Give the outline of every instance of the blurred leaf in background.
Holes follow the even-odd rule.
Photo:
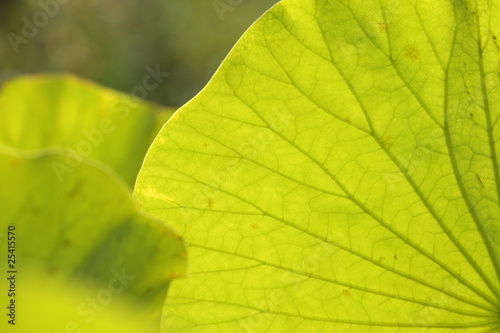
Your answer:
[[[14,1],[1,0],[0,8],[0,80],[23,73],[54,71],[70,72],[95,80],[100,83],[129,93],[140,84],[149,66],[170,74],[158,87],[141,97],[167,105],[180,106],[189,100],[204,86],[233,45],[251,23],[278,0],[240,1],[218,0],[164,1],[72,0],[26,0]]]
[[[3,278],[0,282],[1,291],[13,290],[13,294],[5,292],[0,295],[1,304],[11,304],[13,299],[17,307],[17,320],[15,328],[5,320],[0,321],[0,331],[10,328],[18,332],[61,332],[69,323],[85,332],[124,332],[118,327],[114,330],[105,329],[110,325],[114,326],[121,314],[122,321],[141,325],[141,332],[159,332],[161,309],[170,280],[184,275],[186,268],[186,253],[180,235],[155,218],[141,213],[138,206],[132,199],[130,189],[109,169],[88,159],[79,165],[62,181],[58,181],[53,169],[54,163],[64,163],[66,154],[60,150],[48,149],[31,152],[25,152],[0,145],[0,224],[0,243],[7,259],[7,243],[13,256],[8,268],[2,264],[2,271],[13,273],[10,280]],[[46,297],[47,292],[57,290],[56,294]],[[43,291],[35,292],[37,286],[43,286]]]
[[[68,150],[64,164],[53,166],[60,182],[78,165],[85,159],[90,158],[108,165],[122,177],[132,189],[147,150],[161,127],[173,113],[173,109],[159,106],[70,75],[28,75],[5,81],[0,90],[0,144],[24,150],[35,150],[47,148],[63,148]],[[147,86],[154,85],[154,78],[150,74],[143,79],[145,85],[136,87],[148,92]]]

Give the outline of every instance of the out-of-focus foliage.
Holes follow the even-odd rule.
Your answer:
[[[241,1],[235,6],[224,0],[218,2],[202,0],[178,1],[157,1],[79,0],[20,0],[16,1],[0,0],[0,79],[23,73],[50,71],[65,71],[95,80],[102,84],[130,93],[136,85],[140,85],[147,72],[146,67],[159,65],[162,70],[170,73],[163,83],[143,97],[167,105],[180,106],[197,93],[208,80],[234,43],[251,23],[278,0]],[[23,28],[36,20],[34,36],[30,38],[23,33]],[[18,42],[17,53],[11,41],[15,38],[10,32],[28,41]],[[43,14],[51,12],[56,13],[43,24]],[[227,4],[217,10],[213,4]]]
[[[70,75],[26,75],[5,82],[0,87],[0,144],[20,149],[33,150],[48,148],[57,148],[72,149],[67,155],[66,164],[54,168],[58,180],[62,181],[66,175],[71,173],[71,164],[81,164],[82,159],[90,158],[101,162],[110,167],[120,175],[132,188],[146,152],[149,146],[161,127],[174,112],[173,108],[163,108],[153,103],[149,103]],[[151,75],[145,83],[152,86],[157,84]]]
[[[5,320],[0,321],[0,331],[17,333],[32,332],[54,333],[66,328],[65,332],[79,332],[74,327],[81,328],[81,332],[132,332],[116,321],[128,322],[133,327],[142,326],[141,332],[159,332],[161,308],[171,279],[185,275],[186,263],[186,253],[180,236],[161,221],[142,213],[131,197],[130,190],[113,172],[89,159],[74,167],[71,173],[67,174],[63,181],[58,181],[53,165],[65,163],[65,153],[59,149],[48,149],[31,152],[25,152],[0,145],[0,244],[4,250],[4,261],[0,265],[1,270],[11,279],[1,278],[0,285],[0,304],[9,305],[14,300],[17,306],[17,319],[15,328]],[[7,269],[7,253],[11,261]]]

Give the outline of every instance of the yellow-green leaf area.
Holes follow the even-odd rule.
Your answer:
[[[130,327],[142,327],[144,332],[159,332],[161,308],[171,280],[183,276],[186,268],[186,256],[183,242],[179,234],[159,220],[140,211],[125,183],[110,169],[90,160],[80,164],[60,183],[52,165],[63,162],[67,152],[51,149],[31,153],[0,146],[0,242],[5,252],[3,270],[8,275],[1,280],[0,287],[5,290],[0,299],[7,306],[12,299],[16,302],[17,320],[15,328],[23,332],[33,331],[34,325],[40,324],[39,331],[64,331],[68,322],[76,322],[82,331],[103,332],[113,331],[104,329],[120,318],[125,322],[130,318]],[[3,329],[12,328],[5,317],[1,322]],[[64,309],[58,317],[53,315],[59,309]],[[34,292],[37,288],[47,288],[42,291]],[[34,307],[39,307],[38,311],[33,311]],[[116,329],[125,325],[121,323]],[[13,276],[13,280],[6,279]]]
[[[259,19],[237,44],[205,89],[171,118],[152,145],[139,176],[134,195],[147,210],[168,221],[185,237],[190,252],[191,272],[186,279],[173,283],[164,311],[164,332],[494,332],[500,331],[500,71],[500,5],[491,1],[439,1],[284,0]]]

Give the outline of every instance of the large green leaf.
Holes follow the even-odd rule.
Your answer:
[[[12,282],[3,275],[0,284],[2,305],[8,306],[13,298],[17,306],[16,326],[9,324],[4,313],[0,327],[16,328],[15,332],[58,332],[67,330],[66,325],[73,322],[85,332],[101,332],[120,331],[119,326],[112,330],[105,330],[106,323],[115,320],[121,303],[130,303],[136,309],[134,318],[128,313],[122,320],[131,319],[132,328],[139,322],[144,332],[158,332],[161,309],[170,280],[183,275],[185,270],[185,256],[184,247],[179,235],[154,218],[140,213],[126,185],[99,163],[85,162],[76,167],[62,182],[58,182],[52,164],[64,162],[66,153],[50,150],[28,153],[10,149],[0,146],[0,242],[2,246],[2,259],[0,266],[6,276],[15,275]],[[16,286],[13,291],[16,295],[7,295],[11,282]],[[37,288],[48,285],[47,291],[33,292]],[[60,289],[50,297],[43,297],[56,288]],[[68,293],[68,298],[56,298],[62,294]],[[54,316],[61,309],[65,310]]]
[[[235,47],[207,87],[168,121],[149,151],[134,194],[146,209],[173,223],[189,244],[191,275],[173,284],[164,311],[164,329],[179,332],[456,332],[496,332],[500,330],[500,167],[500,80],[499,71],[500,3],[492,1],[436,0],[372,1],[345,0],[285,0],[261,18]]]
[[[94,158],[110,166],[122,176],[132,187],[147,150],[163,124],[172,114],[174,110],[161,107],[69,75],[31,75],[13,79],[5,83],[0,93],[0,143],[17,148],[33,150],[50,147],[71,148],[74,152],[68,152],[66,160],[56,167],[59,180],[63,180],[84,158]],[[154,87],[152,77],[148,77],[146,88]]]

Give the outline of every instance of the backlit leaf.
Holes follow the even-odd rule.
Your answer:
[[[149,151],[134,194],[147,210],[172,223],[188,242],[192,270],[188,278],[174,282],[164,309],[164,332],[496,332],[500,330],[500,74],[500,2],[482,0],[389,0],[371,1],[349,0],[285,0],[269,11],[240,40],[206,88],[169,120]]]

